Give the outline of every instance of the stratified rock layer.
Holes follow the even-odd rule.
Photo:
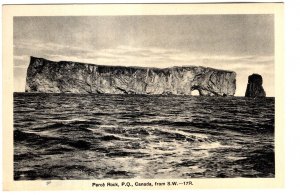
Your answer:
[[[164,69],[155,68],[133,67],[115,66],[97,65],[82,63],[62,61],[58,62],[51,61],[40,58],[31,57],[30,63],[27,71],[26,86],[26,92],[59,93],[91,93],[124,94],[159,94],[190,95],[192,90],[199,90],[199,94],[205,96],[234,96],[236,87],[236,73],[231,71],[227,71],[195,66],[163,68]]]
[[[263,85],[263,80],[261,75],[257,74],[253,74],[248,77],[248,83],[245,95],[247,97],[265,97],[266,95],[266,94],[263,88],[262,83]]]

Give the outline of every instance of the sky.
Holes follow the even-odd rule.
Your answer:
[[[102,65],[119,65],[132,66],[155,67],[188,66],[192,65],[216,68],[216,69],[231,70],[237,72],[237,83],[236,96],[244,96],[249,75],[257,73],[263,76],[263,86],[268,96],[275,96],[274,81],[274,15],[253,15],[185,15],[151,16],[68,16],[14,17],[14,91],[21,92],[25,91],[26,72],[29,64],[30,56],[40,57],[55,61],[70,61],[83,62]]]

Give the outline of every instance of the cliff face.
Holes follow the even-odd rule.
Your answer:
[[[61,93],[98,93],[121,94],[161,94],[190,95],[192,90],[199,90],[200,95],[207,96],[234,96],[236,87],[236,72],[218,70],[210,68],[191,66],[193,67],[174,67],[161,69],[157,68],[130,67],[116,66],[106,66],[64,61],[56,62],[51,61],[40,58],[31,57],[30,63],[27,71],[26,86],[26,92]]]
[[[249,76],[248,79],[247,89],[246,90],[245,97],[265,97],[266,95],[266,94],[263,88],[262,83],[263,85],[263,80],[261,75],[257,74],[253,74]]]

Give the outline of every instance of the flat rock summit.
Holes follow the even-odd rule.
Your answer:
[[[66,61],[55,62],[41,58],[31,57],[29,66],[27,70],[26,87],[26,92],[55,93],[76,93],[123,94],[144,94],[149,95],[154,94],[167,95],[171,94],[176,95],[190,95],[192,90],[198,90],[200,96],[234,96],[236,88],[236,73],[232,71],[219,70],[200,66],[191,66],[162,68],[134,67],[118,66],[98,65]]]

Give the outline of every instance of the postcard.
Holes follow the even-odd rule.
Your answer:
[[[284,164],[283,69],[283,3],[229,3],[225,4],[95,4],[39,5],[3,5],[3,100],[3,161],[3,174],[4,190],[66,190],[185,189],[220,188],[283,188]]]

